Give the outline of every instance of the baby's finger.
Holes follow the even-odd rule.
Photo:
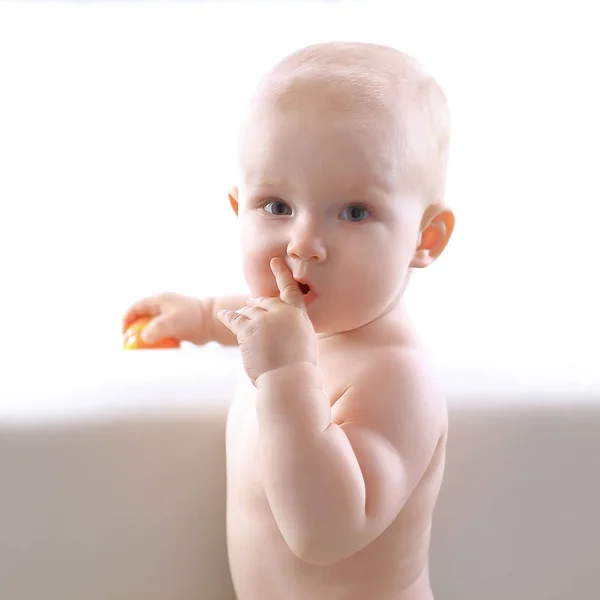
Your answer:
[[[266,311],[271,310],[281,303],[280,298],[268,297],[259,297],[253,298],[251,297],[247,299],[247,304],[252,307],[259,308],[266,310]]]
[[[131,324],[139,318],[149,316],[155,316],[161,313],[160,305],[157,299],[148,297],[136,302],[127,310],[122,319],[122,333],[125,333]]]
[[[280,294],[281,300],[287,304],[305,310],[305,302],[302,294],[288,267],[277,258],[273,258],[270,263],[271,269],[274,274]]]
[[[233,333],[238,336],[242,333],[246,325],[249,321],[248,317],[247,317],[239,311],[235,311],[222,309],[217,312],[217,318]]]
[[[174,337],[170,320],[168,315],[153,318],[146,327],[142,330],[141,335],[142,339],[148,343],[152,343],[167,338]]]

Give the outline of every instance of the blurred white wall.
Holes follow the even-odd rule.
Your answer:
[[[328,39],[356,39],[393,45],[419,58],[445,88],[453,114],[453,138],[447,199],[458,215],[454,237],[441,261],[416,276],[408,295],[413,312],[435,356],[446,365],[516,364],[527,367],[597,361],[599,325],[598,267],[600,96],[600,46],[594,2],[426,1],[413,2],[237,3],[82,2],[0,3],[0,353],[16,355],[29,348],[62,350],[73,346],[98,348],[99,353],[120,346],[120,316],[129,303],[140,296],[168,289],[202,295],[243,291],[234,218],[225,195],[233,180],[233,144],[240,110],[258,77],[281,56],[303,45]]]

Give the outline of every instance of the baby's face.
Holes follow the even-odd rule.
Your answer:
[[[308,281],[311,291],[306,297],[308,313],[317,333],[348,331],[372,321],[394,305],[401,294],[418,243],[423,204],[404,177],[399,174],[400,143],[390,115],[362,115],[351,112],[345,114],[334,106],[317,111],[301,111],[272,106],[256,116],[246,134],[242,155],[242,183],[239,190],[239,216],[242,236],[243,268],[251,293],[256,296],[274,296],[279,293],[268,263],[273,256],[286,262],[296,279]]]

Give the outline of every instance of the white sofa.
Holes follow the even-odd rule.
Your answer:
[[[118,352],[106,357],[69,356],[16,361],[0,375],[0,600],[232,600],[224,537],[225,482],[224,469],[224,428],[227,406],[242,371],[237,352],[211,346],[191,351]],[[442,373],[449,395],[451,433],[445,482],[435,521],[432,554],[432,578],[437,600],[566,600],[598,597],[596,577],[600,561],[600,484],[597,465],[600,452],[600,375],[584,368],[567,374],[556,371],[487,374],[451,371]]]

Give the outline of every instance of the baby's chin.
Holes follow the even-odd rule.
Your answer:
[[[330,311],[326,310],[319,310],[315,305],[313,310],[313,306],[308,307],[307,312],[317,336],[321,339],[349,332],[368,324],[371,319],[354,313],[345,315],[339,310]]]
[[[404,308],[401,293],[389,301],[389,300],[357,305],[344,305],[340,301],[332,308],[323,303],[319,305],[318,299],[307,311],[315,332],[320,339],[351,332],[362,328],[364,332],[371,330],[371,326],[378,330],[392,327],[403,318]]]

